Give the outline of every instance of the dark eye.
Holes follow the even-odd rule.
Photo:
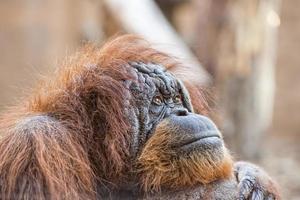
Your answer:
[[[163,101],[162,97],[160,96],[155,96],[152,101],[154,104],[158,105],[162,105]]]
[[[173,98],[173,102],[176,104],[178,104],[182,103],[181,95],[179,94],[177,95]]]

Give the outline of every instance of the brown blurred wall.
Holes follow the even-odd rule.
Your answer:
[[[300,66],[300,58],[299,54],[300,50],[300,14],[299,10],[300,6],[300,1],[282,1],[282,21],[280,29],[278,49],[278,53],[277,76],[276,75],[277,83],[277,87],[275,103],[274,127],[273,132],[278,133],[291,134],[300,136]]]
[[[0,109],[13,103],[22,93],[22,91],[35,82],[38,78],[38,74],[45,74],[46,71],[52,71],[56,68],[56,63],[68,54],[72,54],[79,45],[82,40],[88,37],[97,42],[101,36],[101,32],[98,28],[100,25],[98,15],[102,13],[96,13],[99,4],[94,1],[68,0],[28,0],[24,1],[20,0],[5,0],[0,2]]]

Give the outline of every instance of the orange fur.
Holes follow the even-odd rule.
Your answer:
[[[65,60],[55,73],[52,79],[42,81],[37,89],[32,91],[32,95],[23,99],[20,105],[11,109],[1,117],[0,126],[0,199],[12,199],[19,198],[18,193],[24,199],[96,199],[96,185],[100,184],[105,185],[109,183],[116,187],[125,181],[130,170],[130,162],[129,148],[131,139],[129,122],[124,110],[132,98],[122,81],[132,78],[128,70],[130,61],[151,62],[160,64],[169,70],[182,65],[173,58],[150,47],[148,43],[141,39],[134,36],[123,36],[110,41],[100,49],[92,46],[86,46],[74,56]],[[176,170],[170,163],[162,160],[168,158],[170,152],[160,146],[152,149],[150,143],[157,144],[158,136],[148,143],[145,150],[152,152],[146,155],[159,160],[158,169],[154,169],[154,175],[143,179],[145,187],[156,187],[160,184],[170,184],[170,181],[176,180],[173,185],[181,185],[178,177],[183,177],[183,184],[191,184],[196,181],[206,182],[221,176],[216,176],[212,170],[207,168],[207,177],[202,177],[203,173],[199,174],[205,167],[197,165],[203,161],[197,156],[174,163],[181,171]],[[151,170],[151,159],[142,156],[139,160],[144,162],[143,167],[148,166]],[[163,171],[175,173],[166,177],[162,176]],[[188,173],[199,176],[199,180],[191,177]],[[158,156],[159,151],[166,152],[163,157]],[[148,167],[144,168],[146,175],[150,173]],[[188,162],[195,163],[190,167],[182,167],[189,165]],[[228,171],[229,164],[223,170]],[[184,168],[190,168],[189,172]]]
[[[149,191],[155,191],[160,190],[161,187],[174,188],[182,188],[186,186],[193,186],[197,184],[205,184],[210,183],[216,180],[229,178],[232,174],[233,164],[231,157],[224,146],[221,152],[216,153],[209,150],[202,152],[195,152],[190,155],[182,156],[177,156],[177,152],[169,146],[176,141],[180,140],[182,139],[176,135],[179,135],[177,129],[169,126],[167,120],[158,125],[154,134],[147,142],[138,160],[138,166],[141,177],[141,181],[143,184],[144,190]]]

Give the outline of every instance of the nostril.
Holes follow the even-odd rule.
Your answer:
[[[188,115],[188,111],[185,109],[181,109],[183,110],[177,110],[175,114],[178,116],[187,116]]]

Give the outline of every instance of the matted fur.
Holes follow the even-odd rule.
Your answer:
[[[0,126],[0,199],[13,199],[22,197],[24,199],[96,199],[96,185],[101,184],[105,185],[110,184],[116,187],[127,179],[126,175],[128,171],[129,149],[131,138],[128,120],[124,113],[124,107],[128,106],[131,96],[122,83],[123,80],[127,80],[132,78],[128,72],[129,62],[141,62],[146,63],[151,62],[160,64],[169,69],[181,66],[175,59],[150,47],[148,43],[141,39],[134,36],[124,36],[111,40],[100,49],[92,46],[86,46],[74,56],[66,59],[56,71],[52,79],[41,81],[38,88],[32,91],[32,95],[23,99],[19,105],[9,110],[1,117]],[[148,185],[148,179],[144,179],[144,185]],[[193,181],[186,178],[185,182],[189,183]],[[155,184],[163,182],[155,180]],[[196,104],[203,104],[199,100]],[[182,160],[183,165],[187,164]],[[191,170],[193,173],[196,168]]]
[[[221,152],[216,152],[213,148],[212,150],[208,149],[204,152],[200,152],[198,151],[188,155],[182,155],[178,156],[178,151],[176,151],[170,146],[180,139],[177,129],[169,125],[167,120],[165,120],[158,125],[154,134],[147,142],[138,160],[138,167],[141,180],[145,191],[156,191],[161,189],[161,187],[168,188],[182,188],[199,184],[206,184],[218,180],[228,178],[232,176],[233,162],[230,155],[225,147],[222,148]]]

